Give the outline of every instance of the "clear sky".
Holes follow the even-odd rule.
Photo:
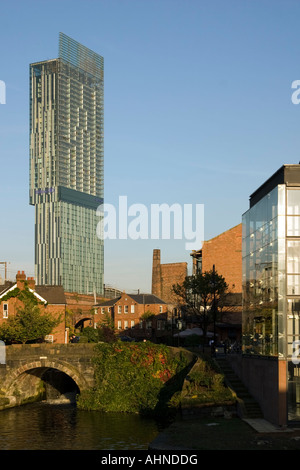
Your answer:
[[[300,106],[292,103],[292,81],[300,79],[300,0],[96,0],[0,1],[0,32],[1,48],[0,79],[6,83],[6,105],[0,104],[0,156],[1,160],[0,209],[0,260],[9,262],[9,275],[13,280],[17,270],[25,270],[27,275],[34,275],[34,209],[28,202],[29,178],[29,63],[58,57],[58,36],[61,31],[104,57],[105,77],[105,202],[118,205],[119,196],[127,196],[128,205],[139,203],[149,207],[153,203],[204,204],[205,215],[204,238],[209,239],[240,223],[242,214],[248,209],[249,195],[282,165],[300,162]],[[160,248],[163,263],[186,261],[190,264],[190,252],[185,249],[185,240],[117,240],[105,242],[105,283],[124,290],[151,292],[152,249]],[[5,273],[0,264],[0,275]]]

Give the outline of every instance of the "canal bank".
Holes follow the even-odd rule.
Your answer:
[[[149,450],[166,451],[172,450],[179,451],[222,450],[300,450],[300,428],[295,427],[282,429],[262,419],[244,420],[236,416],[227,418],[225,417],[198,417],[186,420],[186,419],[179,418],[175,421],[167,428],[162,431],[149,445]]]

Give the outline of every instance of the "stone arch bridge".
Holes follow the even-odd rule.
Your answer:
[[[56,344],[43,343],[39,344],[33,344],[2,346],[1,360],[0,369],[0,410],[44,398],[48,401],[74,401],[77,394],[94,386],[94,374],[93,357],[95,344],[90,343],[64,344]]]

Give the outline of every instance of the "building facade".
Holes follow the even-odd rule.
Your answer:
[[[106,323],[110,318],[118,335],[125,335],[137,339],[147,339],[156,340],[168,335],[168,306],[163,300],[152,294],[132,294],[122,293],[122,295],[113,299],[107,300],[96,306],[97,312],[95,316],[95,326],[100,326],[102,323]]]
[[[204,241],[200,250],[194,251],[191,254],[193,265],[193,275],[206,272],[212,271],[214,265],[217,274],[223,276],[228,286],[228,293],[219,306],[219,317],[216,324],[217,338],[219,342],[225,341],[231,345],[236,349],[240,349],[242,328],[242,225],[241,223],[208,240]]]
[[[152,277],[152,294],[162,299],[167,303],[176,306],[178,302],[178,299],[172,288],[174,284],[182,284],[184,281],[188,273],[187,268],[187,264],[188,263],[184,262],[161,264],[161,253],[159,249],[154,249],[153,252]]]
[[[272,389],[277,395],[274,399],[274,409],[269,411],[271,420],[281,424],[295,420],[300,420],[300,372],[299,361],[300,325],[300,165],[284,165],[250,196],[250,208],[243,216],[243,353],[245,357],[253,356],[252,367],[255,367],[255,358],[268,358],[265,364],[266,370],[274,369]],[[258,389],[271,386],[265,381],[259,381],[256,392],[261,401],[270,401],[270,393],[268,397],[266,391],[258,393]],[[268,409],[268,403],[263,403],[263,408]],[[260,360],[260,369],[265,361]]]
[[[0,325],[8,321],[8,319],[15,316],[19,309],[24,308],[24,298],[31,296],[36,300],[37,306],[39,306],[41,313],[49,314],[55,319],[60,319],[59,323],[47,337],[40,339],[47,342],[58,343],[67,343],[69,339],[68,336],[68,328],[66,328],[66,300],[63,288],[60,286],[37,286],[33,277],[26,277],[25,271],[18,271],[15,282],[8,281],[5,285],[0,285]]]
[[[60,32],[59,58],[30,64],[30,204],[35,205],[35,266],[37,283],[41,285],[62,285],[65,291],[86,294],[92,293],[103,294],[103,240],[97,228],[100,220],[96,210],[103,201],[103,160],[104,156],[103,131],[104,100],[103,95],[103,58]]]

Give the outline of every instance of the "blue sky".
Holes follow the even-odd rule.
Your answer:
[[[0,38],[1,42],[0,79],[6,83],[6,105],[0,105],[0,147],[1,169],[0,202],[0,261],[9,261],[9,277],[14,278],[17,270],[25,270],[28,275],[34,275],[34,208],[28,204],[29,106],[29,63],[58,56],[58,36],[61,31],[103,56],[105,71],[105,201],[116,205],[120,195],[127,195],[128,204],[140,203],[149,207],[153,203],[205,204],[205,239],[211,238],[241,222],[241,216],[248,208],[249,195],[283,164],[300,162],[300,107],[291,103],[292,82],[300,78],[300,0],[142,0],[32,1],[0,0],[1,18]],[[105,246],[105,282],[121,289],[151,291],[152,249],[161,248],[162,262],[190,261],[190,252],[185,249],[185,240],[107,240]]]

